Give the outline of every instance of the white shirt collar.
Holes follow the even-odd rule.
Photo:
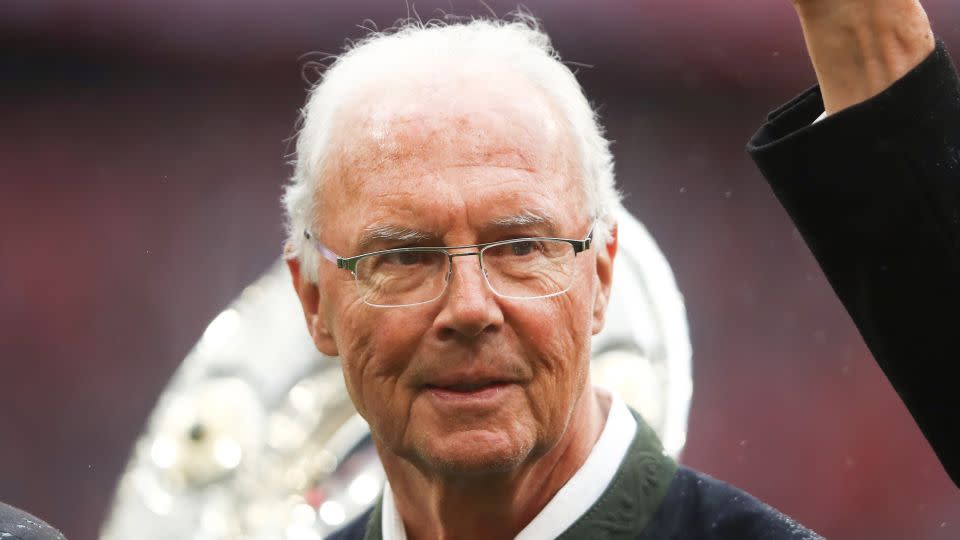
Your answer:
[[[577,521],[601,496],[613,479],[636,433],[637,424],[628,408],[615,392],[602,389],[596,389],[601,392],[609,393],[611,397],[610,409],[603,429],[599,438],[584,463],[532,521],[516,536],[514,540],[536,540],[555,538]],[[382,530],[383,540],[407,540],[404,527],[394,502],[392,491],[388,482],[384,488],[382,504]]]

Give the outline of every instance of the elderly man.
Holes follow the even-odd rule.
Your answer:
[[[677,464],[664,454],[653,432],[617,396],[590,385],[590,338],[603,327],[618,236],[610,211],[619,204],[607,142],[572,73],[556,59],[546,36],[526,21],[510,23],[475,21],[463,24],[407,27],[367,39],[340,56],[310,94],[298,140],[295,176],[285,195],[290,232],[286,255],[311,336],[321,353],[341,358],[346,387],[359,413],[367,420],[389,482],[376,506],[337,534],[336,538],[701,538],[705,539],[816,538],[815,534],[738,489]],[[914,0],[796,1],[829,116],[881,93],[931,54],[935,45],[924,12]],[[754,142],[769,172],[791,159],[767,157],[790,132],[775,120]]]

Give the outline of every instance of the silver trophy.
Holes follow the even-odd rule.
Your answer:
[[[100,540],[236,540],[319,540],[368,508],[379,495],[385,478],[366,423],[356,412],[346,392],[338,359],[321,355],[311,342],[285,265],[279,260],[210,323],[161,395],[122,475]],[[594,383],[616,391],[659,435],[667,452],[677,458],[684,447],[692,388],[690,344],[685,309],[669,265],[644,227],[623,209],[618,214],[620,250],[614,264],[614,280],[605,329],[593,339],[591,368]]]

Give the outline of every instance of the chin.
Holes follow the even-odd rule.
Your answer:
[[[531,458],[535,445],[532,438],[521,437],[516,433],[508,433],[480,429],[428,437],[415,447],[411,459],[419,468],[436,474],[458,476],[479,476],[512,472]]]

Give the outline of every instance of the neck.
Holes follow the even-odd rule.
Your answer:
[[[434,539],[513,538],[538,514],[584,463],[602,431],[610,404],[609,396],[603,395],[588,387],[578,402],[567,428],[557,444],[539,456],[534,456],[511,471],[472,476],[426,474],[408,461],[384,456],[383,463],[389,479],[396,507],[411,540]]]

